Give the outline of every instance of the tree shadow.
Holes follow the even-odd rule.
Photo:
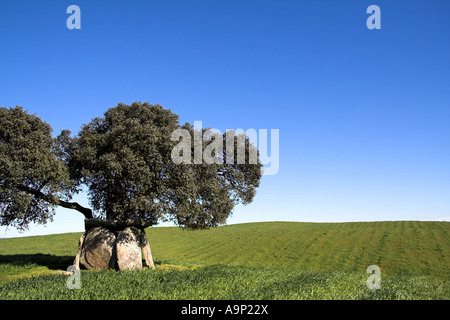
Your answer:
[[[52,270],[66,270],[68,266],[72,265],[74,260],[74,256],[61,256],[46,254],[36,253],[38,254],[27,254],[5,255],[0,255],[0,264],[10,264],[18,266],[24,266],[32,264],[35,264],[40,266],[44,266]]]

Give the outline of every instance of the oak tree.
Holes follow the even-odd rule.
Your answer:
[[[214,150],[212,156],[224,160],[211,163],[195,163],[193,151],[189,156],[192,160],[177,164],[172,158],[173,151],[178,142],[171,139],[171,134],[182,127],[193,137],[199,133],[188,123],[181,126],[177,115],[159,105],[136,102],[130,105],[120,104],[107,110],[102,117],[94,118],[75,135],[64,129],[57,137],[52,137],[52,129],[50,125],[19,107],[11,108],[0,108],[0,225],[13,226],[21,230],[26,229],[31,222],[44,223],[51,220],[57,206],[73,209],[82,213],[87,220],[113,221],[126,223],[139,221],[140,227],[145,227],[169,220],[182,227],[193,229],[202,229],[224,224],[237,203],[249,204],[253,199],[262,175],[262,166],[258,157],[256,162],[249,160],[249,155],[255,148],[247,138],[232,137],[235,147],[231,152],[236,152],[240,143],[247,155],[242,163],[236,155],[230,164],[230,151],[224,150]],[[72,201],[73,196],[82,190],[86,186],[91,209]],[[211,140],[206,139],[201,142],[202,151],[207,150]],[[190,144],[194,151],[194,138]],[[223,134],[224,145],[228,138]],[[206,135],[205,128],[200,134]]]

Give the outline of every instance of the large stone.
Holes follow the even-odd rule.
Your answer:
[[[142,230],[140,236],[140,243],[145,260],[146,265],[149,267],[154,269],[155,268],[154,263],[152,257],[151,251],[147,236],[146,235],[145,230]]]
[[[75,265],[76,269],[80,269],[80,259],[83,245],[85,236],[85,233],[83,233],[79,240],[78,248],[76,256],[74,260],[73,265]]]
[[[116,261],[115,246],[116,237],[115,234],[107,229],[100,227],[96,227],[86,232],[80,257],[80,264],[87,269],[102,269],[115,268]]]
[[[117,235],[116,245],[117,265],[119,270],[132,269],[142,269],[142,255],[141,251],[139,230],[135,227],[127,227]]]

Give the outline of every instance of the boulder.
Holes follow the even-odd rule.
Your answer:
[[[142,255],[141,251],[139,230],[135,227],[127,227],[117,235],[116,245],[116,249],[117,265],[119,270],[132,269],[142,269]]]
[[[140,236],[140,243],[147,267],[153,268],[154,269],[155,267],[153,261],[150,247],[147,236],[146,235],[145,230],[142,230]]]
[[[80,256],[80,265],[88,269],[102,269],[115,268],[116,262],[115,244],[116,238],[115,234],[107,229],[102,227],[96,227],[87,231],[82,245],[83,245]]]

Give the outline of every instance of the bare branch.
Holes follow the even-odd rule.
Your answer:
[[[77,210],[84,215],[87,220],[93,218],[92,209],[81,206],[78,202],[69,202],[61,200],[54,196],[45,194],[40,191],[27,186],[17,185],[16,188],[21,191],[28,193],[51,204],[60,206],[65,208]]]

